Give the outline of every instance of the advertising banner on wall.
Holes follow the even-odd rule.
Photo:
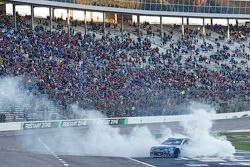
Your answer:
[[[61,126],[62,128],[69,127],[77,127],[88,126],[90,124],[98,124],[96,123],[100,124],[113,125],[123,125],[127,123],[125,122],[127,122],[125,118],[112,118],[110,119],[100,119],[84,120],[71,120],[63,121],[61,122]]]
[[[59,122],[32,122],[28,123],[23,123],[23,128],[24,130],[31,129],[43,129],[54,128],[58,128],[59,126]]]
[[[67,121],[63,121],[61,122],[61,126],[62,128],[69,127],[78,127],[87,126],[88,124],[88,120],[71,120]]]
[[[87,126],[91,124],[98,124],[115,125],[124,125],[128,123],[127,118],[111,118],[109,119],[91,119],[73,120],[52,121],[38,122],[24,122],[22,126],[24,130],[31,129],[42,129],[55,128],[59,128],[76,127],[82,127]]]

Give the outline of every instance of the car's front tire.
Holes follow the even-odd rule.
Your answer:
[[[176,150],[175,148],[174,154],[174,158],[178,158],[180,154],[180,150],[177,148]]]

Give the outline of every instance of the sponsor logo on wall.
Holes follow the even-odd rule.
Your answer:
[[[61,123],[61,127],[79,127],[86,126],[92,123],[103,123],[109,125],[119,125],[119,119],[106,119],[104,120],[78,120],[66,121],[62,121]]]
[[[61,123],[61,127],[76,127],[87,126],[87,122],[89,121],[83,120],[76,120],[74,121],[62,121]]]
[[[119,125],[119,119],[107,119],[106,122],[106,124],[111,125]]]
[[[35,123],[24,123],[24,129],[41,129],[52,128],[52,123],[50,122],[37,122]]]

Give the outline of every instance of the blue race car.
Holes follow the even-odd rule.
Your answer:
[[[166,140],[160,145],[152,147],[150,151],[150,157],[154,157],[155,158],[159,157],[166,158],[178,158],[181,152],[183,146],[187,144],[188,144],[189,140],[188,138],[169,138]]]

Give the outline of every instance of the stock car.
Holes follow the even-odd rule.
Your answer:
[[[187,138],[168,138],[168,139],[164,141],[164,142],[157,146],[152,147],[150,150],[150,157],[156,158],[160,157],[165,158],[178,158],[180,155],[181,151],[183,147],[183,146],[188,144],[190,140]]]

